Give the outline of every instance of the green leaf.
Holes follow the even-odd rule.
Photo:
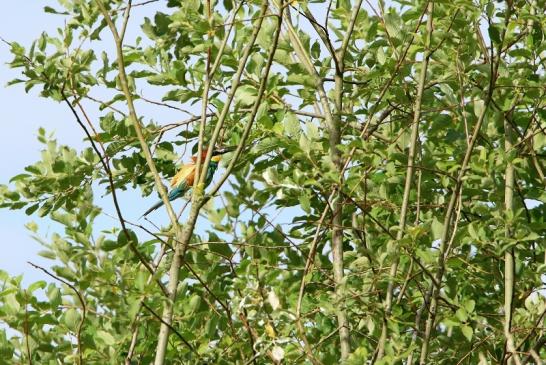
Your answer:
[[[289,84],[300,85],[311,87],[315,87],[316,83],[313,77],[307,74],[299,73],[290,73],[287,78],[287,81]]]
[[[474,311],[475,305],[475,301],[471,299],[464,302],[464,306],[466,310],[468,313],[472,313]]]
[[[476,117],[480,117],[483,113],[484,112],[485,104],[484,100],[479,99],[475,99],[474,102],[474,115],[475,113]]]
[[[61,304],[62,300],[60,289],[54,286],[50,286],[47,292],[47,296],[52,307],[56,307]]]
[[[228,11],[230,11],[233,7],[233,0],[223,0],[223,4],[225,9]]]
[[[111,334],[107,332],[102,330],[98,330],[97,333],[97,339],[109,346],[112,346],[116,344],[116,340],[115,339]]]
[[[245,106],[249,106],[253,105],[257,98],[257,91],[253,86],[249,85],[243,85],[236,90],[235,95],[235,102],[240,105]]]
[[[284,130],[288,136],[294,136],[299,134],[301,130],[299,120],[294,113],[288,112],[287,112],[284,117],[283,123],[284,125]]]
[[[31,293],[38,289],[42,289],[46,288],[47,284],[45,281],[41,280],[33,283],[27,289],[29,293]]]
[[[309,214],[311,211],[311,205],[309,197],[305,194],[301,194],[303,195],[300,195],[299,200],[301,207],[305,212]]]
[[[320,54],[321,50],[320,47],[320,43],[317,41],[315,41],[312,46],[311,49],[311,54],[313,58],[318,59],[320,58]]]
[[[100,248],[103,250],[109,252],[107,251],[112,251],[118,248],[122,247],[123,246],[119,244],[118,241],[109,240],[105,240],[101,243]]]
[[[493,2],[488,2],[486,6],[486,13],[489,19],[494,17],[495,5]]]
[[[432,231],[432,236],[434,240],[436,240],[441,239],[444,229],[444,225],[435,218],[434,216],[431,227]]]
[[[471,327],[467,325],[463,325],[461,328],[461,330],[463,334],[468,341],[471,341],[473,336],[473,331],[472,327]]]
[[[118,247],[122,247],[126,245],[130,242],[136,246],[138,243],[138,239],[136,233],[130,229],[120,231],[117,238],[117,243]]]
[[[225,257],[231,257],[233,253],[226,242],[216,242],[212,243],[207,244],[209,248],[212,252],[215,252]]]
[[[387,14],[385,14],[385,22],[386,28],[391,38],[392,37],[399,37],[400,35],[400,20],[397,14],[391,12]]]
[[[473,223],[470,223],[468,226],[468,231],[472,239],[473,238],[475,240],[479,240],[480,238],[478,232],[477,232]]]
[[[500,44],[501,40],[500,35],[500,31],[497,25],[493,25],[493,24],[489,26],[488,31],[490,37],[492,41],[496,44]]]
[[[146,273],[142,271],[138,271],[135,280],[135,286],[139,291],[143,291],[145,289],[146,285],[147,277],[150,276]]]
[[[81,317],[77,310],[73,308],[69,308],[66,312],[64,316],[64,323],[70,330],[74,332],[77,330]]]
[[[387,59],[385,53],[383,49],[383,47],[378,47],[376,57],[377,55],[377,59],[379,63],[379,64],[384,65]]]
[[[465,322],[468,318],[468,314],[465,308],[464,307],[460,307],[456,312],[455,314],[458,319],[462,322]]]
[[[302,150],[303,151],[307,154],[310,154],[311,150],[311,144],[309,140],[305,135],[306,134],[301,134],[299,140],[299,145]]]
[[[20,312],[21,308],[21,306],[17,300],[15,294],[8,294],[4,299],[4,310],[10,314],[16,314]]]
[[[55,253],[48,250],[42,250],[38,252],[38,255],[45,258],[52,260],[58,259]]]
[[[67,12],[59,11],[49,6],[45,6],[43,9],[44,12],[49,13],[60,15],[69,15],[69,13]]]
[[[30,176],[31,175],[22,173],[23,174],[20,174],[16,175],[9,180],[10,184],[12,182],[20,181],[18,180],[24,180],[30,177]]]
[[[201,303],[201,298],[197,295],[193,295],[190,300],[189,303],[189,312],[191,313],[195,313],[199,307]]]
[[[267,184],[272,185],[277,185],[279,182],[279,178],[275,168],[271,167],[268,167],[263,174],[263,177]]]
[[[531,51],[527,49],[520,48],[518,49],[513,49],[509,51],[509,55],[513,57],[521,57],[529,59],[533,58],[532,57],[532,53]]]
[[[34,213],[40,206],[39,204],[35,204],[31,206],[26,209],[25,212],[28,215],[30,215]]]

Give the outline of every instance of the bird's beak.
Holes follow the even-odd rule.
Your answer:
[[[218,156],[222,155],[226,153],[232,152],[236,150],[237,146],[230,146],[222,148],[218,149],[215,149],[212,154],[214,156]]]

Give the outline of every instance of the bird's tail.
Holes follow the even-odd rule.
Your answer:
[[[163,205],[163,201],[159,201],[155,204],[144,213],[140,218],[147,216],[148,214],[157,209]]]

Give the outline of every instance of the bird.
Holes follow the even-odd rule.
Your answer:
[[[197,157],[196,155],[191,158],[191,162],[183,165],[175,175],[171,181],[171,190],[169,191],[168,198],[170,202],[185,195],[190,190],[191,190],[194,184]],[[205,179],[205,187],[209,185],[218,167],[218,165],[222,155],[228,152],[235,150],[235,147],[227,147],[220,149],[216,149],[212,151],[212,156],[207,171]],[[141,218],[146,216],[163,205],[164,204],[162,200],[160,200],[147,210],[141,217]],[[201,164],[205,161],[208,149],[204,148],[202,153]]]

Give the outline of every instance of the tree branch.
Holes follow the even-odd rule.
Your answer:
[[[376,350],[377,360],[381,360],[384,354],[385,346],[388,335],[388,322],[391,315],[394,288],[400,256],[400,248],[396,243],[400,242],[405,236],[406,221],[413,179],[415,156],[417,151],[418,141],[419,126],[421,115],[421,108],[429,61],[432,55],[430,47],[433,30],[433,20],[434,4],[428,1],[427,8],[427,22],[425,40],[425,53],[422,60],[419,81],[417,88],[417,94],[414,106],[413,118],[408,156],[408,161],[401,209],[396,240],[392,247],[393,260],[390,268],[389,277],[389,281],[384,306],[384,314],[381,333]]]

